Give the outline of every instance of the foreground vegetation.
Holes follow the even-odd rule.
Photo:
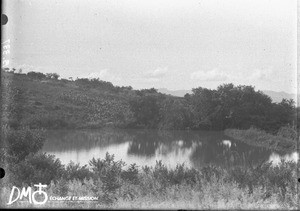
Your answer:
[[[62,178],[55,182],[51,182],[46,191],[50,196],[99,196],[98,201],[77,202],[59,201],[49,201],[42,207],[49,208],[134,208],[138,209],[142,208],[195,209],[298,209],[296,179],[289,173],[295,170],[295,166],[291,164],[284,164],[275,168],[267,168],[266,166],[253,170],[244,171],[239,169],[234,169],[229,172],[211,167],[203,168],[200,172],[193,169],[187,169],[180,165],[174,170],[167,169],[159,163],[153,168],[149,170],[145,167],[140,170],[131,166],[131,170],[115,172],[117,162],[111,162],[111,165],[106,159],[101,162],[105,163],[102,169],[96,169],[92,171],[91,178],[82,180],[75,176],[73,180],[66,180]],[[39,206],[30,204],[19,201],[8,207],[41,207]],[[8,194],[10,194],[11,186],[2,189],[1,195],[2,202],[6,202]]]
[[[41,131],[27,128],[22,128],[17,131],[7,127],[2,129],[2,136],[8,140],[6,148],[2,148],[0,155],[1,163],[5,164],[7,175],[1,182],[1,206],[5,208],[12,186],[23,187],[40,183],[48,185],[46,191],[49,196],[99,196],[98,201],[83,201],[79,202],[69,201],[62,202],[54,201],[49,201],[43,206],[49,208],[57,208],[62,207],[71,208],[169,208],[226,209],[297,209],[298,192],[297,181],[297,163],[283,162],[276,166],[266,162],[254,166],[250,163],[246,166],[236,166],[226,169],[209,165],[199,170],[192,168],[187,168],[182,164],[173,169],[169,169],[159,160],[154,167],[142,166],[138,167],[134,164],[127,165],[122,161],[115,161],[113,155],[107,154],[105,158],[90,160],[89,165],[82,166],[70,162],[67,166],[61,164],[60,160],[51,155],[38,152],[46,138]],[[34,205],[27,202],[18,201],[8,207],[33,207]]]

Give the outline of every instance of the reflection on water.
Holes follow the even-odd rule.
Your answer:
[[[231,145],[231,141],[229,140],[223,140],[221,143],[224,145],[229,147],[230,149]]]
[[[281,162],[281,160],[292,162],[298,162],[299,158],[299,153],[295,152],[291,153],[292,154],[287,154],[283,156],[281,156],[278,154],[273,152],[270,156],[269,161],[270,162],[272,162],[272,164],[277,165]]]
[[[65,165],[71,161],[82,164],[88,164],[88,161],[93,158],[104,158],[107,152],[115,155],[116,160],[124,160],[127,164],[134,163],[140,166],[145,165],[154,166],[157,160],[162,160],[164,164],[170,167],[174,167],[179,163],[183,163],[187,166],[198,168],[211,164],[228,167],[234,165],[246,165],[250,162],[253,164],[263,161],[272,161],[276,164],[282,158],[288,160],[298,160],[298,153],[294,153],[290,155],[285,155],[281,156],[269,150],[261,148],[250,146],[244,143],[236,142],[232,141],[221,132],[187,131],[167,131],[145,130],[100,129],[102,130],[54,130],[48,131],[47,140],[42,151],[56,155]]]

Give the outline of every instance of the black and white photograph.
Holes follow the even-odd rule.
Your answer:
[[[297,0],[1,0],[1,109],[0,122],[1,130],[0,153],[0,209],[101,209],[210,210],[300,210],[299,139],[300,109],[298,87],[299,74],[297,70],[297,31],[299,24]]]

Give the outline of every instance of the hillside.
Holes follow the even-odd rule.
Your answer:
[[[25,74],[1,71],[1,102],[2,106],[1,123],[16,128],[27,125],[31,128],[100,128],[104,127],[170,129],[221,130],[228,128],[248,129],[251,125],[275,133],[279,128],[288,124],[293,126],[295,122],[295,108],[292,101],[285,101],[279,104],[273,103],[269,96],[257,91],[251,86],[235,86],[231,84],[224,84],[213,90],[200,87],[195,88],[195,93],[182,97],[163,94],[154,89],[133,90],[132,87],[120,87],[99,79],[79,79],[73,80],[59,79],[58,74],[52,73],[47,74],[32,72]]]
[[[188,93],[189,94],[193,93],[192,92],[191,90],[170,90],[166,88],[159,88],[158,91],[165,94],[170,95],[171,95],[179,97],[184,97],[184,95]]]
[[[296,103],[296,94],[294,94],[283,92],[277,92],[269,90],[262,90],[265,94],[271,97],[274,102],[281,102],[283,98],[288,99],[293,99]]]
[[[79,128],[86,128],[101,127],[107,125],[111,125],[121,127],[130,122],[132,117],[132,113],[129,107],[128,101],[134,93],[131,90],[124,88],[117,92],[113,87],[91,88],[77,82],[65,80],[46,79],[40,80],[31,78],[24,74],[20,74],[6,73],[2,72],[2,90],[7,94],[3,101],[3,105],[8,105],[16,114],[15,122],[21,120],[21,124],[28,125],[32,127],[62,128],[66,127]],[[6,115],[5,110],[3,115]]]

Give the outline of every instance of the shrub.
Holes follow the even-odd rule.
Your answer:
[[[91,88],[98,89],[104,91],[114,91],[115,89],[115,88],[111,82],[109,82],[103,81],[98,78],[89,79],[87,78],[82,78],[78,79],[78,77],[75,81],[76,85],[84,89],[93,89]]]
[[[81,166],[78,164],[80,163],[76,164],[73,162],[71,162],[66,166],[65,171],[63,177],[67,180],[72,180],[77,179],[83,181],[85,179],[90,179],[92,176],[92,172],[88,169],[87,165]]]
[[[122,179],[133,183],[133,184],[137,184],[139,182],[138,175],[139,174],[138,167],[134,162],[133,164],[131,164],[129,168],[125,171],[122,171],[121,177]]]
[[[32,72],[28,72],[27,75],[29,78],[37,80],[41,80],[46,78],[46,75],[42,73],[38,72],[36,72],[30,71]]]
[[[16,177],[16,181],[13,182],[16,184],[20,184],[24,183],[29,185],[32,184],[39,184],[37,183],[49,184],[53,180],[55,181],[62,177],[63,170],[63,166],[59,159],[55,159],[55,156],[44,153],[37,153],[39,154],[31,155],[27,156],[26,159],[17,164],[13,164],[10,168],[10,170]]]
[[[218,181],[221,177],[222,172],[223,173],[221,169],[216,167],[212,165],[209,165],[204,167],[200,170],[202,174],[202,176],[206,181],[210,182],[212,178],[216,178]]]
[[[53,129],[66,128],[74,122],[68,121],[61,115],[39,114],[41,115],[35,115],[29,116],[31,117],[27,119],[26,122],[32,128],[51,128]],[[58,110],[58,107],[55,107],[54,110]]]
[[[45,135],[44,130],[37,130],[29,129],[28,127],[24,127],[19,130],[15,130],[10,128],[2,128],[3,136],[3,141],[5,142],[7,154],[13,158],[12,162],[18,162],[25,159],[25,157],[29,155],[29,154],[33,154],[39,151],[42,147],[44,143],[45,139]]]
[[[105,159],[97,159],[97,160],[93,158],[89,163],[96,177],[100,178],[103,183],[102,189],[103,187],[104,191],[105,192],[112,192],[114,193],[117,189],[121,187],[121,177],[122,167],[126,164],[122,161],[114,161],[114,155],[109,155],[109,153],[106,153],[106,155]]]
[[[56,184],[52,182],[50,184],[50,188],[53,193],[58,195],[61,196],[66,196],[68,193],[69,189],[68,180],[64,179],[65,178],[60,178],[57,182]]]
[[[280,191],[281,196],[284,200],[284,198],[289,188],[294,194],[298,194],[296,189],[297,185],[297,178],[295,177],[296,171],[296,167],[295,163],[289,162],[281,162],[281,164],[272,168],[271,167],[267,173],[266,172],[266,176],[268,179],[268,184],[272,187],[278,187]]]
[[[187,168],[183,165],[185,164],[178,164],[174,170],[172,168],[169,172],[170,181],[172,185],[177,185],[185,183],[188,184],[192,185],[197,183],[200,179],[200,175],[199,171],[193,168]]]
[[[153,175],[156,181],[157,180],[161,185],[161,190],[165,190],[170,181],[168,168],[163,164],[161,160],[160,161],[156,161],[156,164],[153,171]]]
[[[56,79],[56,80],[61,76],[59,74],[55,73],[46,73],[46,77],[50,79]]]
[[[279,136],[290,139],[295,140],[297,140],[298,134],[297,136],[297,131],[291,127],[287,126],[283,126],[285,127],[281,127],[277,133],[277,136]]]
[[[149,174],[151,172],[151,168],[149,166],[145,165],[146,166],[142,166],[142,169],[144,173]]]

